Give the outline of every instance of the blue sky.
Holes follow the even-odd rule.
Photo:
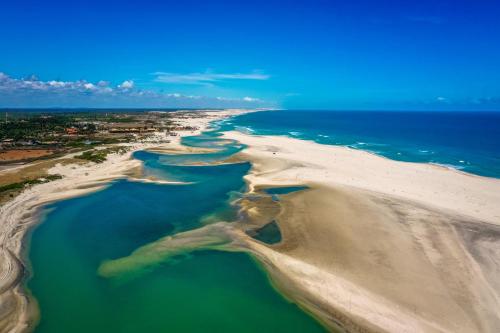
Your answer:
[[[48,1],[3,1],[0,15],[0,107],[267,107],[333,109],[500,110],[500,1],[383,1],[272,1],[149,1]]]

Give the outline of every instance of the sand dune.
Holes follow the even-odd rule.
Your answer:
[[[353,332],[496,332],[500,330],[498,275],[500,259],[500,230],[496,202],[500,189],[498,180],[474,176],[431,165],[397,162],[363,152],[280,137],[258,137],[235,133],[225,133],[229,137],[250,146],[234,159],[251,160],[253,167],[247,178],[251,195],[239,201],[244,219],[238,223],[218,223],[164,238],[139,248],[129,256],[103,263],[99,271],[102,276],[112,276],[145,270],[169,259],[176,254],[203,249],[250,252],[264,264],[278,288],[333,330],[338,329]],[[248,231],[274,220],[278,222],[283,240],[275,245],[267,245],[248,236]],[[282,195],[277,202],[261,193],[262,186],[308,185],[309,189]]]
[[[500,180],[470,175],[431,165],[397,162],[360,151],[281,137],[261,137],[232,132],[225,135],[250,146],[240,155],[253,163],[252,172],[246,177],[252,189],[259,186],[308,184],[312,189],[287,195],[280,200],[281,212],[277,219],[283,235],[282,243],[271,247],[247,238],[247,246],[266,264],[273,278],[282,289],[332,327],[337,324],[349,331],[414,332],[498,332],[500,328],[500,308],[498,282],[500,255]]]

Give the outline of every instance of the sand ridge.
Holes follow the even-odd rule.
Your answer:
[[[494,277],[500,266],[500,206],[500,180],[476,176],[426,164],[398,162],[357,150],[276,136],[262,137],[233,132],[224,135],[248,146],[240,155],[253,163],[252,171],[246,177],[251,191],[260,186],[307,185],[312,189],[284,196],[280,203],[283,209],[277,219],[283,235],[283,242],[273,247],[247,239],[245,244],[266,266],[279,287],[331,327],[339,326],[350,332],[497,332],[500,328],[500,308],[498,284]]]
[[[500,327],[500,304],[496,278],[500,265],[500,228],[496,216],[495,193],[482,192],[485,188],[496,192],[499,181],[423,164],[397,162],[367,153],[281,137],[259,137],[232,132],[224,134],[249,147],[234,157],[238,160],[249,160],[252,164],[251,172],[245,176],[250,191],[239,203],[242,219],[236,223],[220,222],[160,239],[136,250],[128,256],[103,263],[98,271],[102,276],[109,277],[141,270],[167,260],[177,253],[208,249],[249,252],[262,262],[278,289],[333,330],[354,332],[497,332]],[[277,221],[283,240],[274,246],[259,242],[248,235],[248,231],[273,221]],[[270,186],[292,186],[306,185],[308,189],[281,195],[277,201],[263,195],[261,189]],[[483,201],[483,210],[476,210],[476,204],[462,205],[470,197]],[[473,186],[465,195],[457,184]],[[441,202],[426,194],[440,191]],[[368,175],[362,174],[359,169],[371,171]]]

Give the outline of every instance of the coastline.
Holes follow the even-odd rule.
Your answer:
[[[306,185],[310,189],[280,196],[279,207],[270,208],[261,204],[242,206],[242,211],[250,217],[250,224],[236,226],[218,223],[156,242],[146,248],[156,252],[155,243],[167,243],[175,250],[205,248],[249,252],[265,267],[274,286],[331,329],[341,328],[353,332],[402,332],[406,331],[453,332],[495,331],[500,328],[500,316],[493,311],[500,306],[499,286],[495,278],[500,270],[499,246],[495,240],[500,240],[500,210],[494,203],[500,201],[500,180],[473,175],[430,164],[399,162],[371,153],[340,146],[331,146],[287,137],[246,135],[238,132],[224,132],[224,136],[248,146],[232,159],[252,162],[252,170],[245,177],[250,195],[265,187]],[[141,161],[130,159],[133,152],[144,149],[167,153],[193,153],[199,150],[180,145],[180,136],[171,141],[165,144],[147,142],[130,145],[130,151],[122,155],[113,154],[102,164],[88,164],[74,168],[70,165],[57,165],[50,172],[64,175],[63,179],[30,188],[0,208],[0,220],[10,221],[1,225],[0,238],[4,245],[1,249],[0,304],[16,304],[15,311],[0,313],[0,329],[7,328],[11,332],[26,332],[34,328],[37,306],[23,288],[25,236],[38,222],[37,213],[48,203],[98,190],[114,179],[130,177],[132,171],[141,167]],[[250,228],[268,223],[270,217],[275,217],[284,239],[276,245],[267,245],[252,238],[244,232]],[[214,117],[179,119],[187,125],[201,128],[195,133],[190,132],[183,135],[195,135],[206,129],[211,122],[249,110],[214,111]],[[135,181],[153,182],[156,180],[131,178]],[[220,245],[228,240],[232,242],[228,246]]]
[[[500,193],[500,180],[467,174],[431,165],[394,161],[366,152],[283,137],[246,135],[236,132],[225,132],[224,137],[238,141],[248,147],[231,159],[250,161],[253,169],[244,177],[248,187],[247,195],[239,202],[241,218],[240,223],[220,222],[162,238],[139,248],[126,257],[103,262],[97,274],[108,278],[163,262],[178,254],[205,249],[248,252],[263,264],[272,282],[287,298],[291,299],[330,329],[353,332],[495,332],[500,328],[500,316],[495,312],[500,306],[498,275],[500,269],[498,209],[495,204]],[[274,222],[279,226],[282,238],[278,244],[266,244],[251,237],[247,232]],[[276,201],[269,195],[261,195],[266,187],[306,186],[307,189],[282,195]],[[482,209],[477,211],[477,201]]]
[[[132,154],[137,151],[151,149],[167,149],[181,152],[185,148],[180,143],[181,136],[198,135],[209,126],[210,122],[255,110],[234,110],[219,111],[199,110],[201,117],[191,118],[185,118],[182,111],[178,111],[175,120],[186,126],[198,127],[197,131],[180,132],[178,137],[167,137],[162,133],[155,133],[152,140],[136,143],[119,145],[129,150],[123,154],[109,154],[107,160],[100,164],[88,163],[76,165],[58,163],[49,170],[49,174],[60,174],[64,178],[47,183],[35,185],[8,201],[0,207],[0,259],[0,330],[13,333],[33,331],[37,320],[37,307],[31,295],[24,289],[23,282],[28,273],[28,260],[25,256],[26,236],[39,221],[39,212],[47,204],[57,201],[87,194],[101,189],[107,185],[110,181],[131,176],[143,164],[138,160],[132,159]],[[8,169],[1,172],[20,171],[24,166],[13,169]],[[75,155],[71,154],[57,159],[62,161]],[[152,181],[147,179],[136,179],[134,181]],[[167,140],[171,142],[158,143]]]
[[[422,163],[397,161],[370,152],[342,146],[320,144],[315,142],[282,136],[267,136],[249,135],[232,131],[223,133],[225,137],[236,140],[248,146],[240,155],[244,158],[250,158],[258,166],[264,163],[272,164],[274,174],[281,170],[279,177],[285,177],[284,181],[273,176],[273,173],[266,175],[248,175],[251,186],[265,185],[282,186],[297,184],[294,179],[331,185],[343,185],[398,197],[404,200],[414,201],[443,210],[500,225],[500,207],[495,203],[500,202],[500,179],[481,176],[430,163]],[[293,162],[293,169],[288,165]]]
[[[500,315],[494,311],[500,307],[497,278],[500,261],[499,251],[500,227],[500,181],[427,164],[394,161],[368,152],[285,137],[248,135],[237,132],[225,132],[224,137],[237,140],[248,147],[238,156],[252,163],[252,171],[245,177],[251,193],[262,187],[307,185],[310,189],[283,196],[280,200],[281,209],[276,219],[283,235],[282,243],[271,246],[255,241],[242,232],[237,233],[238,245],[258,257],[280,289],[332,328],[340,327],[351,332],[369,331],[400,332],[408,331],[443,332],[496,332],[500,327]],[[259,206],[247,208],[254,216],[259,216]]]

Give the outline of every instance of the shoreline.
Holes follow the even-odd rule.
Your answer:
[[[349,331],[391,332],[414,331],[437,332],[496,332],[500,327],[500,316],[495,311],[500,305],[496,275],[500,266],[500,244],[500,210],[495,203],[500,201],[500,180],[474,175],[427,164],[395,161],[368,152],[279,136],[258,136],[226,131],[224,137],[237,140],[248,147],[238,155],[252,163],[252,169],[246,177],[250,194],[260,187],[306,185],[310,189],[287,195],[280,199],[281,211],[276,219],[283,236],[283,242],[271,246],[255,241],[242,232],[237,238],[249,252],[257,256],[266,267],[279,289],[334,328],[340,326]]]
[[[97,273],[104,277],[111,277],[166,261],[175,254],[205,249],[246,252],[257,258],[267,271],[274,287],[330,329],[339,329],[351,332],[403,332],[407,331],[444,332],[496,332],[500,326],[500,319],[495,310],[500,304],[496,279],[500,261],[490,251],[500,251],[491,238],[500,240],[500,226],[495,218],[497,211],[495,198],[487,202],[486,213],[476,210],[474,205],[456,207],[435,205],[434,198],[417,186],[420,177],[430,178],[431,182],[424,183],[428,190],[440,190],[439,195],[453,199],[443,202],[461,205],[461,192],[454,192],[458,178],[460,186],[476,185],[467,192],[466,200],[471,193],[488,200],[488,193],[483,192],[484,182],[496,189],[500,183],[495,179],[472,177],[435,166],[395,161],[364,152],[288,138],[260,137],[225,131],[224,136],[248,146],[232,159],[250,161],[252,168],[244,178],[248,186],[247,194],[254,197],[239,202],[242,223],[220,222],[162,238],[139,248],[127,256],[102,263]],[[246,232],[274,221],[278,223],[283,241],[273,245],[261,243]],[[262,188],[307,185],[305,190],[281,195],[277,203],[268,196],[258,198]],[[382,185],[392,184],[406,196],[393,193],[392,188],[385,186],[377,191],[377,178],[384,175],[389,176]],[[331,162],[332,151],[349,155],[347,162],[338,157]],[[360,165],[373,171],[361,178],[366,170],[359,171]],[[414,194],[423,191],[420,200],[415,200]],[[473,183],[463,182],[463,177],[471,178]],[[361,183],[353,182],[353,176],[360,178]],[[415,172],[414,168],[424,168],[425,172]],[[478,234],[487,236],[468,239]],[[484,256],[493,258],[491,264]]]
[[[343,146],[322,144],[311,140],[305,140],[277,135],[249,135],[234,131],[224,132],[225,137],[236,140],[248,146],[240,155],[244,157],[273,159],[293,161],[296,169],[302,167],[304,172],[282,172],[288,179],[288,183],[282,183],[273,180],[269,177],[260,179],[249,177],[251,184],[266,186],[286,186],[294,184],[293,177],[306,179],[313,178],[320,179],[332,185],[344,185],[374,192],[398,197],[405,200],[420,202],[425,205],[441,209],[447,209],[454,214],[461,212],[465,216],[491,223],[500,225],[500,209],[494,202],[500,202],[500,178],[487,177],[431,163],[410,162],[395,160],[367,151]],[[444,195],[455,195],[454,199],[465,201],[471,194],[466,191],[473,189],[474,202],[466,207],[461,207],[455,202],[447,202],[443,204],[423,195],[418,190],[427,190],[431,194],[437,185],[441,186],[440,190],[445,190]],[[395,178],[404,176],[413,177],[412,181],[416,181],[415,176],[424,184],[418,189],[410,182],[398,184],[398,188],[385,188],[391,179],[390,172],[398,172]],[[311,170],[305,170],[313,165],[323,178],[311,175]],[[279,149],[286,156],[273,154],[272,147]],[[460,183],[451,189],[443,187],[456,181]],[[313,152],[305,157],[297,152],[302,150]],[[258,156],[252,150],[253,146],[260,149]],[[379,168],[376,172],[366,172],[372,167]],[[480,202],[485,196],[488,200],[485,206]],[[329,170],[329,164],[340,166]],[[382,177],[381,181],[370,181],[377,177]],[[286,148],[294,146],[293,154]],[[361,170],[350,172],[348,168]],[[434,179],[445,176],[444,180]],[[329,160],[321,161],[323,156]],[[340,171],[344,174],[333,174]],[[432,181],[426,180],[428,176]],[[404,174],[398,171],[404,170]]]
[[[35,185],[3,204],[0,208],[0,265],[2,273],[0,277],[0,330],[13,333],[22,332],[29,332],[33,330],[37,321],[37,308],[35,300],[24,286],[24,280],[29,274],[29,260],[27,254],[26,238],[29,233],[39,222],[40,213],[44,206],[53,202],[83,195],[102,189],[113,180],[130,177],[132,171],[142,167],[142,162],[132,159],[132,154],[137,151],[158,148],[182,151],[183,147],[180,142],[182,136],[198,135],[209,127],[211,122],[247,112],[255,112],[255,110],[235,110],[211,111],[207,110],[199,111],[205,117],[185,118],[182,111],[178,112],[177,121],[181,122],[186,126],[195,126],[199,128],[197,131],[181,132],[175,137],[166,137],[161,133],[156,133],[152,142],[144,142],[120,145],[129,149],[125,154],[109,154],[107,160],[99,164],[89,162],[84,164],[57,164],[49,170],[49,174],[61,174],[64,178],[47,183]],[[75,154],[70,154],[57,159],[62,161]],[[158,140],[169,140],[169,143],[157,143]],[[144,179],[132,179],[136,181],[149,181]],[[23,165],[13,170],[22,169]],[[12,172],[8,168],[5,172]]]
[[[491,255],[500,249],[491,239],[500,240],[500,209],[493,204],[500,201],[500,180],[476,175],[432,164],[395,161],[371,152],[282,136],[260,136],[224,131],[224,136],[247,146],[244,150],[231,158],[251,162],[252,168],[244,178],[248,186],[247,194],[257,193],[260,187],[307,185],[307,190],[280,196],[278,212],[274,213],[284,240],[274,245],[267,245],[252,238],[244,232],[249,225],[230,226],[220,223],[181,234],[177,238],[208,235],[231,239],[231,245],[215,249],[247,252],[260,262],[274,287],[327,327],[355,332],[400,332],[404,331],[455,332],[494,331],[500,327],[500,315],[490,312],[500,305],[500,296],[493,280],[500,269],[500,258]],[[8,227],[0,226],[0,241],[5,242],[6,237],[21,235],[14,258],[29,272],[26,239],[39,221],[36,215],[47,203],[99,190],[114,179],[130,177],[130,172],[142,166],[141,161],[130,159],[134,151],[143,150],[174,153],[193,152],[193,148],[180,145],[180,136],[168,144],[148,143],[137,144],[124,155],[110,155],[110,159],[102,164],[78,166],[76,171],[69,166],[58,165],[51,171],[66,176],[61,180],[34,186],[7,203],[18,201],[18,215]],[[0,278],[0,303],[16,300],[18,316],[9,321],[18,323],[9,332],[27,332],[34,328],[37,306],[23,286],[25,272],[12,272],[16,265],[8,261],[11,249],[1,246],[2,267],[11,267]],[[187,125],[201,127],[196,133],[182,133],[186,135],[197,135],[214,121],[252,110],[215,111],[217,119],[200,118],[182,119]],[[260,218],[262,207],[256,204],[241,209]],[[0,330],[5,321],[11,314],[0,313]],[[0,207],[0,220],[11,210]],[[489,255],[493,263],[481,262],[481,258]],[[156,182],[150,179],[131,178],[132,181]],[[36,189],[34,196],[19,197]],[[31,211],[31,216],[19,213],[24,209]]]

